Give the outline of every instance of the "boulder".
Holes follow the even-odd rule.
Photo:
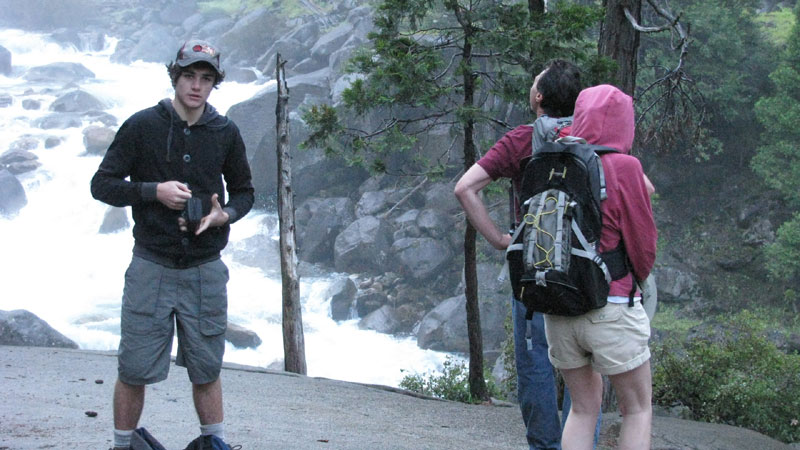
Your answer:
[[[253,331],[228,321],[225,336],[226,341],[230,342],[234,347],[241,348],[256,348],[261,345],[262,341],[258,335]]]
[[[374,273],[380,273],[385,272],[389,239],[389,228],[385,221],[372,216],[367,216],[353,222],[341,233],[336,237],[334,245],[334,265],[337,271],[355,273],[359,272]]]
[[[390,334],[394,333],[398,329],[399,324],[396,318],[394,309],[389,305],[385,305],[370,313],[358,322],[358,327],[361,329],[367,329],[376,331],[381,333]]]
[[[267,152],[271,155],[271,159],[275,159],[275,127],[276,123],[275,112],[275,107],[277,99],[277,86],[273,83],[250,99],[232,106],[228,111],[227,116],[233,120],[239,128],[248,152],[248,159],[252,161],[257,150]],[[287,78],[286,83],[290,91],[288,110],[293,111],[299,110],[300,105],[317,99],[326,98],[328,94],[328,73],[324,70],[309,74]],[[294,121],[290,126],[290,142],[301,142],[297,139],[299,132],[299,126]],[[262,142],[267,136],[269,139]]]
[[[405,208],[415,208],[422,205],[422,195],[419,190],[412,193],[412,188],[400,188],[392,187],[376,191],[365,191],[359,200],[356,205],[355,213],[357,217],[363,217],[369,215],[376,215],[387,211],[402,201]]]
[[[276,57],[279,53],[282,59],[287,61],[287,63],[296,64],[303,59],[308,53],[308,46],[305,44],[289,36],[287,36],[276,41],[268,48],[266,52],[257,59],[256,66],[265,75],[271,78],[275,78],[275,70],[277,62]]]
[[[64,113],[54,113],[39,118],[33,121],[33,126],[43,129],[59,129],[76,128],[81,126],[82,122],[81,118],[74,114]]]
[[[461,211],[461,207],[454,194],[455,183],[434,183],[427,186],[423,194],[425,199],[425,207],[434,210],[447,214],[457,213]]]
[[[22,101],[22,105],[23,109],[28,110],[37,110],[41,109],[41,103],[39,100],[31,99],[25,99]]]
[[[342,46],[352,34],[354,29],[353,24],[347,22],[343,22],[320,37],[311,49],[311,56],[320,59],[324,57],[327,61],[328,56],[335,51],[341,48]]]
[[[27,199],[24,188],[14,174],[7,170],[0,168],[0,215],[7,216],[14,215],[20,211],[27,203]]]
[[[420,324],[417,334],[419,348],[441,351],[467,353],[469,350],[466,324],[465,295],[459,295],[445,300],[424,316]],[[480,302],[481,327],[485,352],[494,351],[500,348],[505,337],[503,324],[509,308],[508,301],[496,300]]]
[[[77,112],[81,113],[93,110],[100,110],[105,109],[105,105],[94,96],[80,89],[75,89],[57,98],[50,106],[50,110],[56,112],[64,112],[68,113]]]
[[[328,63],[327,59],[323,59],[313,58],[309,57],[302,60],[295,65],[291,66],[289,70],[294,73],[310,73],[327,67]]]
[[[0,45],[0,74],[7,76],[11,74],[12,70],[12,55],[10,51],[4,47]]]
[[[156,23],[148,23],[129,41],[119,43],[114,53],[111,57],[112,61],[117,63],[126,64],[139,60],[147,62],[167,63],[174,60],[177,51],[183,41],[173,36],[170,28],[164,25]]]
[[[680,269],[674,266],[657,267],[654,271],[658,288],[658,299],[667,302],[686,302],[694,300],[699,293],[699,288],[697,278],[695,274]]]
[[[310,262],[314,262],[333,265],[333,244],[336,237],[343,229],[355,219],[353,212],[353,202],[347,197],[334,197],[332,198],[312,198],[305,201],[296,209],[295,216],[297,227],[297,239],[298,255],[300,259]]]
[[[177,0],[166,3],[163,7],[160,8],[159,17],[162,23],[173,25],[182,25],[187,16],[191,16],[196,10],[197,6],[196,1],[192,0]]]
[[[391,250],[395,264],[394,270],[416,280],[427,280],[432,279],[439,275],[442,270],[449,267],[453,264],[452,257],[452,252],[447,242],[427,237],[420,238],[400,238],[392,244]]]
[[[55,62],[48,65],[32,67],[24,74],[24,78],[31,82],[38,82],[51,84],[56,83],[60,83],[65,84],[73,82],[79,82],[95,78],[95,74],[80,63],[66,62]]]
[[[4,93],[0,93],[0,108],[4,108],[9,107],[13,104],[13,97],[11,97],[11,95]]]
[[[275,84],[271,84],[257,95],[246,101],[232,106],[227,114],[238,126],[247,149],[257,201],[256,207],[266,207],[275,195],[277,188],[277,165],[275,131],[276,124],[274,111],[277,98],[277,88]],[[351,168],[339,160],[325,158],[321,150],[299,150],[292,153],[293,187],[299,203],[311,195],[319,195],[320,188],[328,190],[342,181],[350,182],[364,178],[363,169]],[[288,106],[290,111],[297,111],[304,102],[314,102],[327,96],[327,83],[324,70],[317,73],[289,78],[287,82],[291,93]],[[296,114],[289,114],[289,141],[293,147],[307,137],[307,131],[305,125]],[[315,167],[303,169],[313,163]]]
[[[233,257],[236,262],[247,266],[260,268],[267,276],[280,276],[280,265],[275,263],[280,257],[279,242],[266,233],[258,233],[241,241],[239,245],[230,247],[227,251],[233,252]]]
[[[219,17],[211,20],[200,27],[197,31],[197,36],[220,36],[224,33],[232,28],[235,23],[233,19],[226,17]],[[225,56],[225,49],[222,47],[223,56]]]
[[[276,20],[276,13],[264,7],[258,7],[237,21],[233,27],[219,38],[218,44],[221,49],[223,61],[229,65],[250,65],[266,52],[269,47],[276,38],[286,32],[286,26]],[[274,105],[272,111],[274,112]]]
[[[50,149],[55,147],[61,144],[62,140],[60,137],[52,136],[50,136],[45,139],[45,141],[44,145],[45,149]]]
[[[16,175],[24,173],[33,171],[37,169],[42,165],[39,161],[35,160],[28,160],[24,161],[14,162],[7,165],[6,168],[9,172]]]
[[[25,149],[30,144],[26,144],[27,141],[24,138],[12,144],[11,149],[0,155],[0,165],[4,165],[8,171],[14,174],[18,174],[28,172],[36,169],[42,165],[38,161],[38,156]],[[34,144],[38,146],[38,141]],[[22,148],[14,148],[18,146]]]
[[[296,168],[294,172],[295,186],[295,193],[298,199],[303,200],[313,195],[342,196],[349,196],[352,192],[352,186],[359,183],[369,177],[368,171],[362,167],[348,165],[343,159],[335,157],[316,157],[323,152],[319,150],[306,150],[303,159],[298,158]]]
[[[105,213],[103,221],[98,231],[101,234],[105,234],[114,233],[129,228],[130,224],[126,208],[114,207],[109,207]]]
[[[116,117],[106,112],[102,111],[94,110],[83,112],[81,116],[91,122],[98,122],[108,127],[116,126],[118,122]]]
[[[31,312],[24,310],[15,310],[11,311],[0,311],[0,345],[70,348],[77,349],[78,345],[74,342],[53,328]]]
[[[112,142],[116,134],[115,130],[105,127],[92,125],[85,128],[82,133],[83,135],[83,142],[86,149],[87,153],[94,155],[104,155]]]
[[[420,212],[417,218],[416,224],[419,229],[428,236],[438,239],[444,238],[452,228],[454,225],[452,216],[435,209],[425,209]]]
[[[388,298],[384,292],[374,288],[369,288],[358,293],[355,299],[357,312],[359,317],[365,317],[374,311],[380,308],[387,303]]]
[[[105,43],[105,34],[99,31],[80,31],[70,28],[59,28],[50,33],[50,37],[54,42],[58,42],[62,45],[69,44],[81,51],[95,52],[103,50]]]
[[[21,162],[34,161],[38,159],[38,156],[28,150],[31,148],[23,145],[18,146],[14,146],[21,141],[17,141],[10,146],[12,148],[0,155],[0,164],[8,165],[14,163]]]
[[[351,312],[357,290],[357,288],[353,280],[348,277],[342,277],[334,280],[329,287],[325,297],[330,299],[330,313],[332,319],[338,321],[351,319]]]
[[[39,140],[34,137],[25,135],[12,142],[9,147],[9,151],[0,156],[0,163],[7,163],[12,162],[11,158],[22,159],[36,159],[35,155],[28,152],[31,150],[35,150],[39,145]],[[16,153],[20,153],[17,157],[12,155]]]
[[[294,26],[294,28],[285,36],[298,42],[309,49],[313,46],[319,35],[322,26],[319,20],[310,20],[308,21],[304,21]]]

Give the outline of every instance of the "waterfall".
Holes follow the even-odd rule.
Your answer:
[[[28,204],[15,217],[0,217],[0,310],[27,309],[78,344],[82,349],[116,350],[119,339],[119,316],[124,273],[130,260],[133,243],[130,228],[113,234],[98,234],[107,206],[90,197],[89,182],[102,157],[86,155],[81,130],[92,123],[85,119],[80,127],[43,130],[32,125],[35,120],[50,114],[49,107],[58,96],[71,89],[59,84],[33,83],[22,78],[27,69],[55,62],[81,63],[96,75],[78,86],[107,104],[107,111],[121,123],[132,113],[155,104],[160,99],[172,96],[172,88],[163,64],[136,62],[124,66],[110,62],[117,41],[109,37],[103,51],[85,52],[53,42],[45,35],[8,29],[0,31],[0,44],[12,53],[13,74],[0,77],[0,91],[13,97],[12,105],[0,109],[0,154],[22,138],[34,138],[39,145],[31,150],[42,164],[37,170],[16,175],[26,190]],[[439,372],[447,354],[418,348],[415,338],[400,338],[357,328],[358,319],[336,322],[331,319],[326,290],[334,278],[344,275],[332,273],[321,276],[300,278],[308,374],[335,379],[396,386],[406,373]],[[232,275],[228,286],[229,320],[257,332],[264,343],[255,349],[236,349],[228,343],[224,361],[265,367],[283,358],[279,261],[276,256],[273,270],[264,270],[238,263],[229,250],[222,256]],[[255,210],[232,226],[229,249],[245,248],[247,239],[260,234],[278,240],[273,211]],[[266,85],[225,82],[208,99],[223,115],[231,105],[249,99]],[[39,101],[39,109],[22,108],[23,99]],[[60,139],[60,145],[45,149],[44,140],[54,137]]]

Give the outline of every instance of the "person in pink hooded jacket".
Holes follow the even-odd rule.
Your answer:
[[[575,317],[544,315],[550,363],[561,371],[572,396],[572,406],[562,434],[562,446],[564,450],[592,448],[596,419],[601,406],[603,387],[602,375],[608,375],[616,391],[623,420],[618,443],[619,449],[650,449],[652,394],[649,347],[650,325],[638,292],[632,307],[627,302],[635,280],[645,281],[655,262],[657,234],[648,191],[640,161],[629,154],[634,138],[634,111],[631,97],[611,85],[601,85],[582,90],[576,102],[572,134],[583,138],[589,143],[614,148],[620,152],[601,155],[606,181],[608,197],[602,204],[603,227],[597,251],[602,252],[614,249],[623,242],[633,270],[625,277],[611,283],[608,304],[604,307]]]

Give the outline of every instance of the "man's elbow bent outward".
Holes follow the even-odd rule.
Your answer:
[[[510,243],[511,238],[510,234],[501,232],[491,219],[481,198],[479,192],[493,180],[480,165],[474,164],[459,180],[456,185],[454,193],[465,212],[468,219],[480,234],[484,236],[493,247],[499,250],[503,250],[507,248]]]
[[[210,93],[224,78],[218,50],[206,41],[192,40],[181,45],[174,62],[167,66],[175,96],[134,114],[122,124],[91,182],[91,192],[96,199],[115,206],[132,206],[134,243],[132,260],[126,272],[122,303],[118,378],[114,394],[114,449],[127,449],[142,412],[144,401],[144,386],[167,379],[173,337],[177,323],[178,346],[176,364],[187,368],[202,435],[224,436],[221,382],[219,378],[225,345],[228,269],[220,258],[220,252],[227,244],[231,224],[248,213],[254,202],[254,191],[243,141],[236,125],[207,102]]]
[[[516,222],[521,219],[520,206],[517,201],[521,183],[523,164],[542,143],[568,134],[575,101],[582,87],[579,69],[571,63],[561,60],[554,60],[547,64],[544,70],[535,77],[531,86],[529,98],[531,109],[536,115],[536,121],[532,124],[518,126],[501,137],[482,158],[459,179],[454,192],[472,225],[495,249],[504,250],[511,244],[511,234],[501,229],[492,221],[479,192],[495,179],[506,178],[511,180],[515,200],[509,206]],[[511,298],[519,405],[526,430],[526,438],[530,449],[560,448],[561,429],[553,369],[547,357],[547,349],[542,314],[529,315],[522,303]],[[565,392],[563,408],[565,417],[569,409],[569,392]],[[597,422],[599,432],[599,415]]]

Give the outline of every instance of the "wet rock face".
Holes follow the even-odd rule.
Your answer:
[[[49,347],[70,348],[77,349],[78,345],[74,342],[51,327],[45,322],[31,312],[24,310],[15,310],[13,311],[0,311],[0,345],[23,346]]]
[[[16,177],[12,173],[7,170],[0,168],[0,215],[7,216],[13,215],[19,212],[27,203],[27,197],[24,188]]]
[[[36,83],[51,83],[49,84],[79,82],[95,78],[95,74],[80,63],[60,62],[56,62],[50,64],[34,67],[28,70],[23,77],[28,81]]]

